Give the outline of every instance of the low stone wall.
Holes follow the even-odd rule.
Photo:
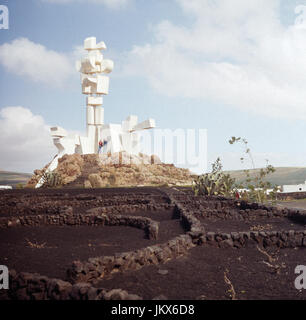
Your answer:
[[[101,195],[97,194],[74,194],[62,192],[60,193],[54,193],[54,190],[45,190],[43,194],[39,189],[34,195],[30,192],[26,191],[21,195],[17,194],[19,190],[14,190],[14,195],[4,194],[0,199],[0,206],[1,216],[11,216],[49,214],[51,215],[63,213],[63,210],[67,207],[73,208],[79,212],[96,206],[103,207],[109,207],[109,210],[115,210],[115,208],[132,206],[139,209],[150,210],[162,210],[167,209],[168,200],[161,194],[151,194],[149,195],[145,193],[112,195],[105,194]]]
[[[184,226],[188,231],[187,234],[191,237],[193,244],[197,245],[202,243],[206,233],[205,229],[201,223],[201,222],[196,216],[193,211],[185,208],[186,200],[186,195],[182,195],[182,191],[175,191],[172,189],[165,189],[164,192],[170,200],[170,204],[175,206],[174,209],[174,213],[181,219]]]
[[[38,274],[22,273],[17,273],[11,269],[10,274],[10,290],[6,291],[5,296],[1,295],[0,299],[15,299],[30,300],[53,299],[57,300],[112,299],[142,299],[135,295],[131,295],[120,289],[115,289],[108,292],[104,290],[92,287],[90,283],[95,283],[102,277],[115,272],[129,270],[136,270],[146,265],[163,263],[169,260],[182,255],[189,249],[194,246],[189,235],[181,235],[163,244],[147,247],[139,250],[108,256],[92,258],[85,262],[75,261],[67,271],[67,281],[47,278]],[[149,218],[138,216],[121,215],[117,213],[125,210],[131,212],[135,212],[141,210],[149,210],[172,209],[176,206],[169,204],[163,204],[159,206],[152,206],[149,204],[139,204],[134,206],[114,206],[103,208],[96,208],[87,210],[86,214],[73,214],[72,208],[66,207],[62,214],[54,215],[34,215],[15,217],[8,217],[0,218],[0,228],[9,228],[18,226],[63,225],[93,225],[97,226],[106,225],[126,225],[144,229],[150,239],[158,239],[159,223]]]
[[[299,213],[306,212],[306,210],[287,209],[283,207],[266,205],[264,204],[252,203],[242,200],[228,199],[218,196],[188,196],[176,193],[178,194],[168,196],[175,196],[175,203],[180,203],[183,207],[187,207],[189,211],[191,211],[198,217],[210,219],[210,218],[231,219],[239,220],[248,219],[253,219],[253,217],[285,217],[294,214],[298,211]]]
[[[254,203],[250,203],[240,200],[228,199],[228,205],[223,205],[224,201],[224,197],[205,197],[199,200],[200,204],[206,203],[210,199],[214,201],[218,199],[223,210],[212,209],[212,210],[206,208],[202,211],[194,210],[189,210],[191,200],[200,199],[197,197],[190,196],[188,202],[185,196],[178,192],[166,192],[170,199],[172,204],[174,204],[182,219],[190,229],[188,233],[192,238],[194,244],[211,244],[220,247],[232,247],[239,248],[248,245],[258,244],[264,246],[276,246],[280,248],[306,246],[306,230],[298,231],[291,230],[289,231],[277,231],[257,232],[253,231],[225,233],[206,232],[200,221],[196,218],[199,217],[209,220],[214,220],[218,219],[227,220],[253,220],[276,217],[281,218],[288,218],[301,224],[306,224],[306,210],[297,210],[274,206],[267,206],[263,204]],[[188,211],[183,207],[188,203]]]
[[[115,289],[108,291],[101,288],[96,288],[88,283],[80,283],[74,284],[58,279],[52,279],[38,274],[24,273],[25,272],[18,273],[14,270],[10,270],[9,281],[9,290],[0,290],[0,300],[139,300],[143,299],[139,295],[132,294],[120,289]]]
[[[214,209],[219,210],[227,208],[236,208],[237,204],[236,206],[237,201],[233,199],[228,199],[221,196],[199,196],[189,195],[186,198],[186,194],[178,193],[173,193],[168,195],[171,197],[175,197],[173,199],[175,198],[175,202],[178,202],[185,206],[189,206],[188,207],[190,210],[209,209]]]
[[[203,237],[205,237],[205,230],[200,221],[190,212],[185,209],[169,194],[170,201],[169,208],[174,208],[174,214],[180,217],[188,232],[173,239],[165,243],[147,247],[139,250],[122,253],[112,256],[108,256],[91,258],[84,262],[79,261],[75,261],[67,271],[67,278],[71,283],[82,282],[97,282],[99,278],[102,278],[116,272],[123,272],[129,270],[137,270],[147,265],[164,263],[170,260],[186,254],[188,250],[197,244],[203,242]],[[104,212],[107,208],[95,208],[88,211],[99,213]]]
[[[275,217],[282,218],[289,218],[296,219],[306,224],[306,210],[290,209],[278,206],[269,206],[263,205],[256,203],[248,203],[244,201],[235,201],[235,208],[230,207],[221,209],[211,209],[202,207],[193,211],[194,215],[199,218],[209,220],[244,220],[251,221],[269,218]]]
[[[273,210],[261,209],[247,209],[241,210],[243,209],[236,209],[212,210],[208,210],[199,211],[195,212],[195,215],[200,218],[204,218],[209,221],[210,220],[255,220],[264,218],[279,217],[289,217],[289,209],[284,209],[274,208]]]
[[[107,207],[102,206],[96,207],[85,211],[88,213],[92,213],[99,214],[103,213],[112,214],[121,214],[124,212],[125,214],[130,213],[149,211],[149,212],[154,211],[174,210],[175,205],[166,203],[162,204],[157,204],[147,203],[149,204],[144,204],[130,205],[128,204],[116,206],[105,206]]]
[[[199,219],[250,220],[275,217],[287,217],[302,223],[306,224],[306,215],[304,211],[262,205],[218,197],[205,197],[201,198],[189,197],[178,191],[168,189],[163,193],[169,199],[168,203],[159,204],[143,203],[109,206],[90,209],[83,214],[74,214],[72,208],[64,207],[62,213],[55,215],[34,215],[11,218],[0,218],[0,227],[5,228],[17,226],[60,225],[126,225],[144,229],[150,239],[158,239],[159,223],[149,218],[129,215],[135,212],[162,210],[173,210],[173,214],[181,220],[187,232],[164,243],[150,246],[133,251],[125,252],[110,256],[94,257],[84,261],[74,261],[67,271],[67,281],[52,279],[36,274],[10,272],[10,288],[7,292],[7,299],[54,299],[58,300],[111,299],[141,299],[137,296],[129,294],[121,289],[115,289],[108,292],[92,286],[97,284],[101,278],[107,277],[117,272],[124,272],[128,270],[137,270],[145,266],[165,263],[170,260],[187,254],[188,250],[198,245],[210,245],[221,248],[238,248],[258,245],[265,247],[274,246],[279,248],[298,247],[306,246],[306,230],[272,231],[259,232],[253,231],[224,233],[216,232],[207,232]]]
[[[106,256],[91,258],[84,262],[78,261],[73,262],[72,266],[67,271],[67,280],[72,283],[85,282],[95,283],[100,279],[116,272],[123,272],[129,270],[137,270],[148,265],[155,265],[166,262],[170,260],[186,254],[189,249],[195,246],[192,241],[189,235],[181,235],[169,241],[168,242],[147,247],[134,251],[121,253],[114,256]]]
[[[179,214],[183,224],[187,230],[190,230],[186,233],[192,238],[193,243],[198,244],[200,239],[206,234],[205,229],[200,222],[191,211],[187,210],[179,203],[177,203],[175,209],[176,213]]]
[[[291,230],[289,231],[273,231],[257,232],[253,231],[249,232],[240,232],[222,233],[208,232],[205,237],[203,242],[209,245],[212,245],[220,247],[230,247],[239,248],[249,246],[257,245],[265,247],[269,247],[272,246],[280,248],[306,247],[306,230],[298,231]]]
[[[76,215],[70,214],[47,215],[24,216],[12,218],[0,218],[0,228],[4,228],[20,226],[30,226],[53,225],[61,226],[65,225],[74,226],[79,225],[102,226],[117,226],[121,225],[134,227],[142,229],[146,232],[147,237],[150,239],[157,239],[159,230],[159,223],[149,218],[138,216],[116,215],[104,214],[80,214]]]
[[[164,243],[133,251],[117,254],[114,256],[107,256],[91,258],[84,262],[78,261],[73,262],[72,266],[67,271],[67,277],[68,283],[77,283],[81,282],[92,283],[96,282],[101,278],[118,271],[123,272],[127,270],[136,270],[141,268],[146,265],[164,263],[170,260],[183,255],[198,242],[198,238],[206,232],[201,226],[200,221],[194,217],[192,213],[187,211],[179,205],[173,204],[163,204],[159,207],[169,209],[173,208],[182,219],[188,230],[188,233],[179,236]],[[106,207],[95,208],[87,210],[86,214],[72,214],[71,208],[66,208],[66,213],[55,215],[41,215],[25,216],[10,218],[0,218],[0,228],[5,228],[19,226],[61,225],[87,225],[104,226],[125,225],[140,228],[145,230],[149,239],[158,239],[159,223],[149,218],[138,216],[121,215],[117,213],[123,210],[131,212],[142,210],[159,210],[155,206],[139,204],[134,206]]]

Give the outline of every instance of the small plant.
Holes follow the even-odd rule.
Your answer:
[[[230,174],[223,174],[223,176],[222,180],[223,186],[221,190],[222,191],[221,194],[227,197],[230,197],[234,195],[235,191],[235,179],[230,176]]]
[[[280,274],[281,270],[281,269],[286,268],[286,264],[282,262],[280,263],[276,263],[278,262],[278,258],[275,254],[275,257],[272,257],[268,252],[263,249],[265,248],[259,248],[261,247],[257,246],[258,251],[263,254],[268,258],[268,261],[262,261],[262,263],[263,263],[269,267],[273,273]]]
[[[236,296],[236,292],[234,287],[231,281],[228,276],[229,272],[229,271],[227,268],[224,273],[224,280],[227,285],[229,285],[230,289],[228,290],[228,294],[229,293],[232,300],[237,300]]]
[[[193,182],[193,186],[192,187],[194,191],[195,195],[215,195],[232,196],[235,179],[231,178],[230,174],[224,174],[222,171],[222,166],[220,158],[216,158],[218,159],[212,164],[212,172],[197,176]]]
[[[46,243],[45,242],[41,244],[37,243],[39,242],[33,241],[33,242],[26,238],[25,240],[26,240],[28,246],[32,248],[41,249],[45,248]]]
[[[277,198],[277,193],[279,190],[279,186],[272,186],[270,182],[266,180],[267,176],[274,172],[275,172],[275,168],[266,160],[267,164],[265,168],[261,168],[258,173],[253,176],[251,175],[250,170],[244,170],[246,177],[245,181],[239,185],[235,186],[239,189],[246,189],[243,193],[243,199],[245,200],[257,202],[264,203],[270,200],[274,203]],[[246,139],[242,139],[241,137],[232,137],[229,141],[230,144],[241,143],[243,144],[245,154],[248,156],[251,161],[253,169],[255,170],[255,165],[254,160]],[[245,158],[241,157],[240,159],[243,164]],[[268,189],[273,190],[268,193]]]
[[[25,185],[21,183],[19,183],[16,185],[16,189],[23,189]]]
[[[63,182],[62,183],[62,178],[60,174],[56,172],[52,171],[47,171],[49,172],[44,172],[43,177],[42,175],[43,183],[42,187],[47,188],[54,188],[62,186]]]

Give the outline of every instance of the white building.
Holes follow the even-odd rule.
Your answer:
[[[306,192],[306,180],[304,184],[292,185],[283,185],[282,189],[284,190],[281,192],[285,193],[300,192]]]
[[[0,190],[8,190],[12,189],[12,186],[4,185],[0,185]]]

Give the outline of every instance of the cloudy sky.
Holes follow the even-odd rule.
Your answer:
[[[264,166],[266,158],[275,166],[305,166],[306,152],[305,132],[306,110],[306,19],[305,0],[75,0],[0,0],[0,4],[8,5],[10,15],[9,30],[0,30],[0,169],[25,172],[30,172],[45,165],[57,152],[48,131],[50,126],[59,125],[71,131],[85,132],[85,99],[81,93],[79,75],[74,68],[75,60],[80,57],[83,40],[89,36],[96,36],[98,41],[104,41],[108,48],[104,56],[115,61],[115,68],[110,77],[110,94],[104,98],[105,121],[118,123],[130,114],[137,114],[140,119],[155,118],[159,129],[208,129],[208,159],[211,163],[217,156],[221,156],[225,169],[239,169],[242,149],[228,144],[230,136],[242,136],[248,140],[254,156],[256,167]]]

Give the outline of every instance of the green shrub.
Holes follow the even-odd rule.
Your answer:
[[[221,195],[229,197],[233,195],[233,188],[235,181],[229,174],[224,174],[222,171],[222,166],[220,158],[216,158],[218,159],[212,164],[212,172],[208,173],[198,176],[194,179],[192,188],[193,188],[195,195]]]
[[[42,177],[43,179],[43,183],[42,187],[47,188],[54,188],[62,186],[63,184],[62,178],[60,174],[52,171],[53,172],[45,172]]]

